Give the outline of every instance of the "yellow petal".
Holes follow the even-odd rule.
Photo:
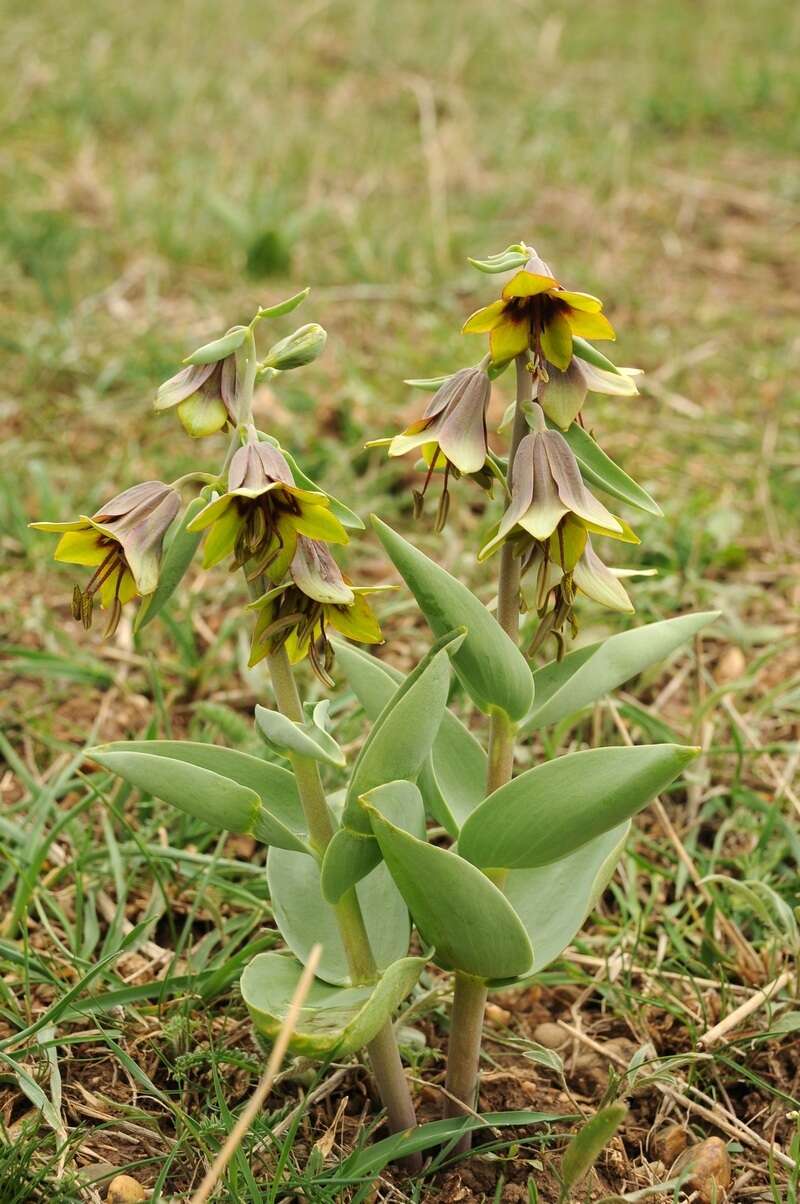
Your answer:
[[[598,312],[602,309],[602,301],[598,298],[592,295],[580,292],[560,289],[553,294],[554,298],[563,301],[571,307],[575,309],[591,313]]]
[[[348,638],[360,643],[371,644],[381,643],[383,639],[378,620],[370,605],[363,596],[356,596],[355,602],[348,606],[325,605],[324,610],[326,619],[335,629]]]
[[[558,281],[553,277],[535,274],[523,269],[517,273],[504,287],[502,293],[503,298],[507,299],[515,297],[528,297],[537,295],[558,287]]]
[[[302,641],[298,638],[296,629],[291,631],[284,645],[291,664],[295,664],[303,660],[307,655],[312,633],[308,632]]]
[[[93,528],[74,531],[68,531],[63,534],[56,547],[54,559],[59,562],[90,566],[98,565],[104,560],[110,549],[99,545],[100,534]]]
[[[338,518],[325,506],[302,504],[300,516],[291,516],[291,521],[297,532],[310,538],[340,544],[345,544],[349,542],[349,536]]]
[[[489,333],[501,321],[506,307],[504,301],[500,299],[476,311],[467,319],[462,328],[462,333]]]
[[[589,532],[605,535],[620,541],[633,544],[640,544],[641,540],[625,520],[617,516],[613,516],[622,529],[621,532],[607,528],[591,522],[584,522],[585,527]]]
[[[221,399],[209,397],[201,393],[197,393],[178,404],[177,413],[184,430],[192,437],[197,438],[211,435],[223,429],[228,420],[228,414],[225,406]]]
[[[125,604],[137,596],[138,592],[135,582],[130,570],[126,568],[123,573],[122,579],[118,592],[117,588],[117,572],[113,573],[102,585],[99,592],[102,606],[107,609],[112,604],[114,597],[118,593],[121,604]]]
[[[491,331],[489,340],[492,360],[496,365],[507,362],[523,352],[528,348],[530,339],[530,325],[528,317],[524,315],[520,318],[513,318],[507,315],[502,322]]]
[[[216,565],[232,552],[243,519],[235,506],[229,505],[222,513],[213,524],[205,541],[203,559],[203,567],[207,569]]]
[[[572,357],[572,331],[570,322],[564,314],[556,312],[548,321],[542,332],[541,339],[542,351],[547,359],[562,371],[566,371]]]
[[[567,312],[567,318],[573,335],[589,339],[615,340],[616,336],[613,327],[608,319],[604,314],[599,312],[593,313],[584,312],[571,307]]]

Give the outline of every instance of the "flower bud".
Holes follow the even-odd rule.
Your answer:
[[[327,338],[327,332],[317,323],[310,323],[301,327],[285,338],[274,344],[267,354],[263,367],[284,371],[304,366],[314,361],[323,352]]]

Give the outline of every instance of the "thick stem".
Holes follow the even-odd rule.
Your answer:
[[[454,996],[448,1055],[446,1086],[449,1093],[445,1103],[445,1115],[452,1116],[461,1114],[457,1100],[474,1109],[478,1091],[481,1038],[487,989],[482,981],[457,973],[455,977]],[[495,711],[490,718],[488,765],[486,790],[487,796],[512,778],[516,727],[503,711]],[[519,634],[519,609],[520,563],[510,544],[506,543],[501,552],[497,601],[497,619],[504,631],[517,643]],[[528,369],[529,357],[527,352],[516,358],[516,408],[509,453],[508,478],[510,483],[516,451],[527,429],[524,406],[532,397],[533,377]],[[459,1141],[455,1151],[462,1153],[471,1149],[471,1134],[467,1133]],[[506,876],[506,870],[490,875],[502,890]]]
[[[391,1021],[387,1022],[366,1047],[391,1132],[415,1128],[416,1118]],[[353,983],[370,983],[377,978],[377,969],[355,889],[351,887],[333,907]],[[294,753],[289,754],[309,831],[310,842],[320,859],[334,834],[334,828],[316,761]],[[303,710],[286,650],[282,648],[267,658],[278,710],[295,722],[303,722]],[[408,1173],[417,1173],[421,1168],[421,1155],[415,1154],[401,1161]]]

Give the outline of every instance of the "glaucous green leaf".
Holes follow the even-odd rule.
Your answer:
[[[371,833],[356,832],[346,828],[339,828],[326,849],[321,871],[322,894],[328,902],[337,902],[347,889],[359,880],[381,861],[380,849]],[[363,797],[397,826],[423,839],[425,838],[425,810],[421,793],[415,785],[407,781],[395,781],[375,788]]]
[[[531,868],[559,860],[582,845],[627,820],[670,783],[698,753],[698,748],[668,744],[591,749],[555,758],[526,771],[491,794],[467,819],[459,836],[460,856],[483,868]]]
[[[631,825],[628,821],[584,845],[565,858],[538,868],[510,871],[505,882],[505,894],[526,929],[534,949],[534,960],[532,972],[516,979],[496,981],[489,985],[494,989],[504,989],[525,984],[562,953],[579,932],[611,878],[624,848]]]
[[[530,250],[518,244],[513,244],[500,253],[494,254],[482,259],[468,257],[468,262],[479,271],[488,274],[499,274],[524,267],[530,258]]]
[[[310,852],[306,843],[306,824],[293,775],[285,769],[243,752],[205,743],[185,741],[154,740],[111,743],[89,751],[88,755],[133,784],[190,814],[198,816],[215,827],[236,831],[248,831],[264,843],[303,853]],[[218,814],[219,804],[216,794],[217,777],[260,801],[249,828],[234,828]],[[169,786],[165,781],[170,764],[189,766],[199,770],[200,778],[182,779],[180,785]],[[197,780],[206,781],[206,790],[195,798],[190,789]],[[173,793],[170,799],[160,791],[168,789]],[[211,774],[211,779],[202,779],[202,773]]]
[[[350,983],[349,970],[333,907],[322,896],[319,865],[310,857],[272,847],[267,858],[267,879],[275,921],[286,943],[297,958],[305,962],[312,947],[319,942],[322,946],[322,957],[316,973],[319,978],[337,985]],[[408,910],[385,865],[379,863],[355,886],[376,962],[380,970],[407,953],[410,934]]]
[[[571,1139],[564,1152],[561,1162],[561,1177],[566,1188],[572,1188],[586,1176],[627,1115],[627,1106],[623,1103],[615,1103],[594,1114]]]
[[[408,957],[389,965],[374,984],[352,987],[333,986],[317,978],[312,983],[289,1046],[293,1054],[319,1059],[343,1058],[369,1043],[413,988],[425,964],[425,959]],[[288,954],[269,952],[260,954],[248,964],[240,981],[241,993],[257,1030],[273,1041],[280,1031],[303,970],[303,965]]]
[[[225,358],[241,347],[247,334],[247,328],[242,326],[234,326],[225,335],[204,345],[185,358],[184,363],[198,365],[215,363]]]
[[[484,799],[487,773],[487,757],[479,742],[450,710],[445,710],[429,759],[423,766],[418,781],[427,810],[455,838],[467,815]],[[337,661],[368,717],[372,720],[376,718],[403,679],[402,673],[353,645],[335,641]]]
[[[662,510],[649,493],[618,466],[599,446],[579,423],[573,422],[566,431],[561,432],[575,455],[585,480],[633,507],[656,516],[663,516]],[[552,423],[547,423],[553,429],[561,429]]]
[[[597,367],[612,372],[617,375],[624,375],[616,365],[584,338],[577,336],[573,336],[573,354]]]
[[[346,763],[345,756],[335,739],[312,719],[304,724],[296,723],[280,712],[257,704],[255,710],[255,720],[257,728],[268,744],[276,750],[284,754],[291,752],[342,768]]]
[[[483,979],[518,976],[527,972],[533,963],[533,950],[522,923],[501,891],[477,868],[454,852],[427,843],[394,826],[374,808],[368,808],[371,822],[386,863],[410,910],[423,941],[434,946],[433,961],[447,969],[456,969]]]
[[[435,635],[439,636],[459,625],[467,627],[467,636],[453,659],[454,667],[465,688],[478,706],[487,713],[497,709],[505,711],[513,721],[521,719],[530,709],[533,695],[533,683],[530,669],[523,655],[479,599],[464,585],[373,515],[373,524],[386,551],[411,590]]]
[[[713,611],[684,615],[636,628],[613,635],[606,640],[571,652],[561,661],[552,661],[533,673],[536,691],[534,707],[523,723],[522,730],[527,732],[553,724],[601,698],[652,664],[663,659],[719,616],[719,612]]]
[[[207,503],[209,495],[205,491],[189,503],[173,534],[169,537],[159,571],[158,583],[154,592],[144,597],[138,609],[134,623],[134,633],[138,632],[160,613],[173,594],[183,578],[196,552],[203,532],[189,532],[186,528]]]
[[[307,287],[300,292],[286,299],[271,306],[259,308],[258,315],[260,319],[266,319],[283,316],[293,311],[306,299],[310,292],[310,287]]]

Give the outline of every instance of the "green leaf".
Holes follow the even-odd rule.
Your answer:
[[[484,798],[487,773],[487,758],[479,742],[458,718],[449,710],[445,710],[429,759],[423,766],[418,782],[427,810],[453,837],[457,837],[460,826],[471,812]],[[398,670],[350,644],[335,641],[337,661],[368,717],[374,721],[404,677]]]
[[[624,375],[616,365],[584,338],[577,336],[573,336],[573,353],[579,357],[599,368],[612,372],[617,375]]]
[[[599,1111],[588,1121],[584,1124],[567,1145],[561,1161],[561,1177],[566,1188],[570,1189],[582,1180],[591,1169],[602,1151],[620,1127],[627,1114],[627,1107],[621,1103],[616,1103]]]
[[[347,791],[343,819],[344,825],[363,832],[369,832],[369,826],[359,804],[360,797],[368,791],[387,782],[415,779],[431,749],[445,712],[450,683],[450,661],[464,640],[464,631],[460,629],[443,635],[409,675],[403,680],[376,719],[354,765]]]
[[[462,623],[467,629],[467,637],[453,659],[455,669],[465,688],[478,706],[487,713],[497,709],[505,711],[513,721],[521,719],[531,707],[533,692],[531,671],[523,655],[489,612],[470,590],[373,515],[373,524],[386,551],[411,590],[435,635],[440,636]]]
[[[434,393],[449,379],[449,375],[442,375],[432,378],[405,379],[403,383],[411,387]]]
[[[352,529],[363,530],[365,525],[361,518],[342,502],[323,489],[304,472],[292,454],[280,444],[278,440],[270,435],[258,430],[259,439],[269,443],[280,451],[289,464],[296,484],[300,487],[316,492],[325,493],[330,502],[330,510],[346,528]]]
[[[466,1133],[484,1128],[501,1129],[508,1127],[530,1127],[536,1125],[546,1125],[570,1119],[570,1115],[521,1110],[460,1117],[430,1122],[409,1131],[401,1132],[353,1151],[335,1170],[337,1180],[342,1183],[362,1179],[369,1179],[380,1174],[385,1167],[399,1158],[438,1146],[444,1146]]]
[[[305,841],[306,825],[293,775],[284,769],[247,754],[215,745],[184,741],[154,741],[116,742],[88,751],[88,755],[132,784],[192,815],[198,816],[216,828],[249,832],[265,843],[304,853],[310,852]],[[236,828],[231,824],[239,814],[244,817],[243,805],[222,816],[219,803],[233,790],[239,800],[247,799],[251,808],[248,826]],[[192,792],[198,782],[203,786],[198,796]]]
[[[396,961],[383,972],[376,983],[357,987],[337,987],[314,979],[288,1047],[296,1055],[328,1060],[346,1057],[370,1042],[413,988],[425,963],[425,959],[409,957]],[[241,992],[256,1029],[273,1041],[280,1031],[303,970],[302,964],[290,956],[277,953],[262,953],[250,962],[241,977]]]
[[[601,698],[650,665],[664,658],[720,615],[714,611],[685,615],[636,628],[611,636],[606,640],[571,652],[561,661],[550,662],[534,673],[536,692],[535,706],[522,725],[522,731],[527,732],[553,724]]]
[[[528,770],[494,792],[468,817],[459,837],[459,854],[481,868],[532,868],[554,862],[631,817],[666,786],[696,757],[700,749],[670,744],[591,749],[559,757]]]
[[[505,989],[526,984],[564,951],[580,930],[612,876],[624,848],[631,824],[627,822],[596,838],[561,860],[539,868],[510,871],[505,884],[505,894],[524,926],[534,949],[534,963],[532,973],[513,980],[496,981],[489,985],[494,989]]]
[[[184,359],[183,363],[198,365],[214,363],[225,358],[240,348],[244,342],[247,332],[247,328],[242,326],[234,326],[225,335],[202,346]]]
[[[268,307],[263,307],[259,308],[258,315],[259,319],[272,318],[285,315],[294,310],[306,299],[310,292],[310,287],[306,287],[305,289],[285,300]]]
[[[255,710],[255,720],[257,728],[267,743],[277,751],[284,754],[291,752],[338,767],[344,767],[346,763],[345,756],[335,739],[316,722],[316,714],[309,722],[302,724],[295,722],[280,712],[257,704]]]
[[[390,871],[411,912],[422,939],[435,947],[434,960],[446,969],[456,969],[483,979],[518,976],[530,970],[533,952],[523,925],[502,892],[479,870],[454,852],[428,844],[393,825],[374,808],[368,808],[373,828]]]
[[[327,846],[321,868],[321,885],[324,898],[330,902],[337,902],[348,888],[368,874],[380,860],[380,851],[373,835],[341,827]],[[425,838],[425,811],[421,793],[415,785],[406,781],[395,781],[377,787],[363,796],[393,823],[421,839]]]
[[[663,512],[653,498],[612,460],[607,456],[584,428],[574,421],[566,432],[561,432],[574,453],[584,477],[587,481],[633,507],[656,516],[662,516]],[[561,429],[552,423],[547,423],[553,429]]]
[[[468,258],[468,262],[479,271],[488,274],[499,274],[524,267],[530,258],[530,251],[519,244],[513,244],[504,251],[487,257],[483,259]]]
[[[134,635],[141,630],[160,613],[173,594],[183,578],[195,554],[203,532],[189,532],[186,528],[207,503],[208,497],[205,491],[189,503],[167,547],[160,567],[157,587],[154,592],[144,597],[138,609],[134,623]]]
[[[301,961],[305,961],[311,948],[318,942],[324,947],[317,973],[318,977],[337,986],[350,982],[349,968],[340,936],[334,909],[322,896],[319,867],[313,858],[271,847],[267,860],[267,880],[276,923],[287,945]],[[385,866],[379,863],[358,883],[356,890],[377,965],[381,969],[407,953],[410,934],[410,922],[406,906]]]

